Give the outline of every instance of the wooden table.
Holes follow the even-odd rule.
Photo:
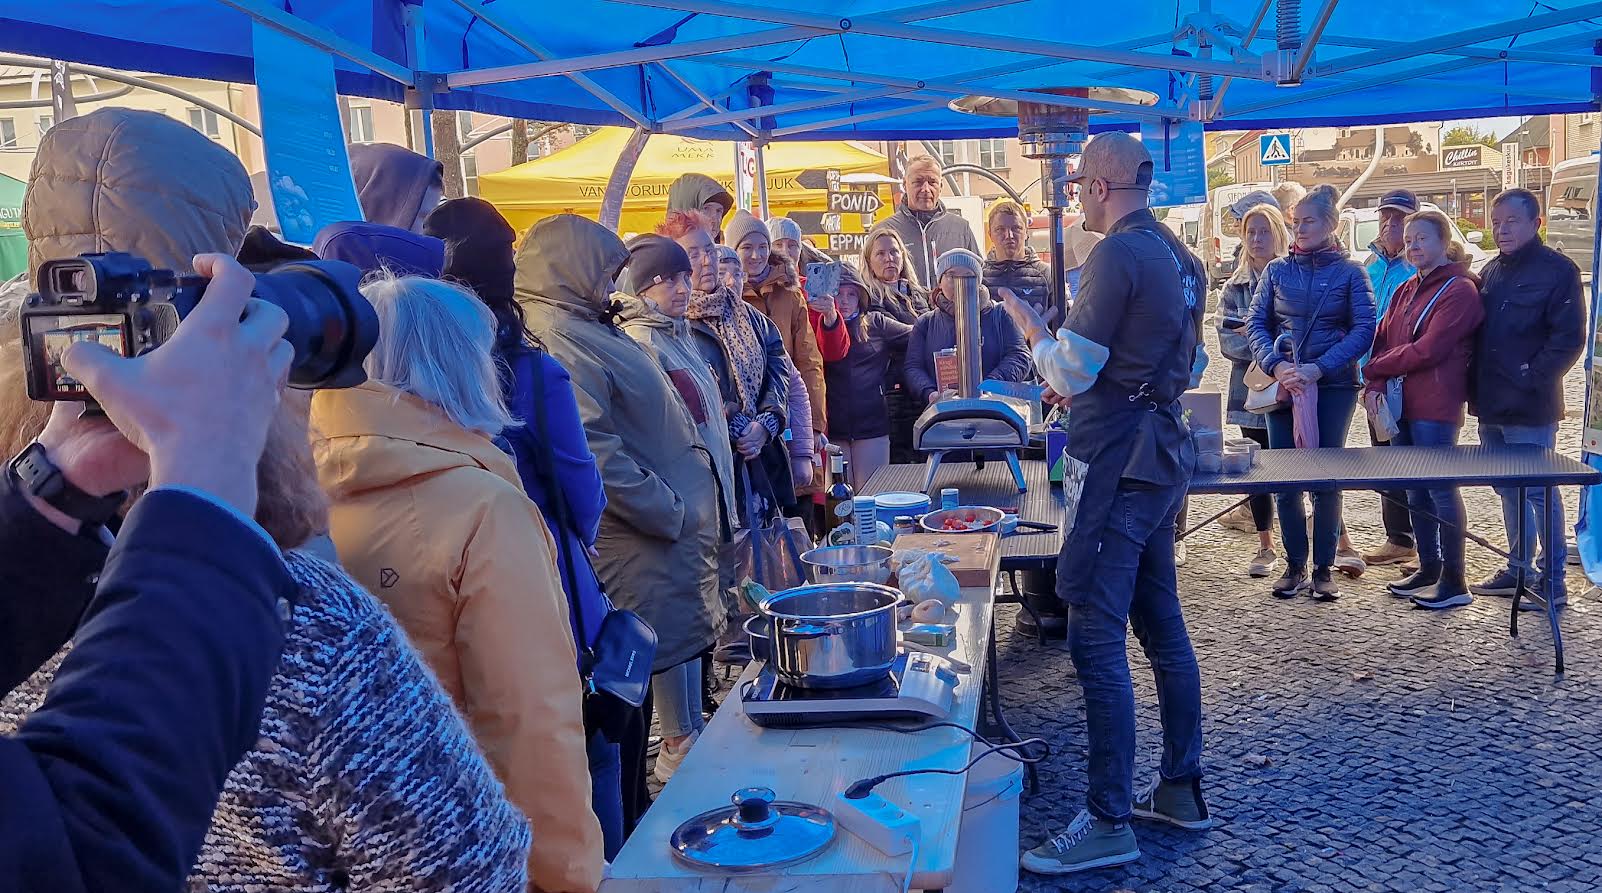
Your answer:
[[[843,828],[820,856],[767,873],[730,875],[705,873],[681,864],[669,851],[669,837],[682,822],[702,812],[728,805],[734,790],[759,785],[774,789],[778,799],[807,802],[831,809],[834,796],[858,779],[909,768],[960,769],[971,759],[972,741],[965,733],[946,728],[910,733],[844,728],[788,730],[760,728],[744,716],[738,692],[761,666],[751,664],[606,873],[601,893],[656,893],[749,891],[753,893],[902,893],[908,869],[906,856],[887,857]],[[937,891],[951,882],[966,782],[962,775],[924,775],[888,780],[874,790],[921,818],[922,834],[912,888]],[[960,674],[950,721],[974,729],[978,716],[991,631],[995,567],[991,586],[963,588],[956,621],[957,643],[948,653],[973,667],[973,672]]]
[[[1028,488],[1027,492],[1019,494],[1005,461],[988,461],[981,470],[971,461],[953,461],[941,465],[928,495],[938,508],[941,488],[957,488],[962,504],[1001,507],[1016,511],[1023,520],[1050,522],[1059,526],[1056,531],[1021,531],[1002,538],[1000,568],[1004,571],[1046,570],[1055,568],[1065,533],[1073,522],[1068,518],[1063,488],[1050,486],[1047,464],[1042,460],[1024,460],[1020,462]],[[860,495],[874,496],[890,492],[921,492],[925,464],[892,464],[878,469],[865,484]]]

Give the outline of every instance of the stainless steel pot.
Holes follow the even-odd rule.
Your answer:
[[[901,600],[901,592],[890,587],[868,583],[829,583],[803,586],[772,594],[758,606],[769,621],[773,668],[785,682],[802,687],[824,689],[852,687],[885,677],[897,654],[896,606]]]
[[[801,554],[801,559],[807,568],[812,583],[864,582],[882,584],[889,580],[891,573],[892,548],[879,545],[844,545],[824,547],[810,550]]]
[[[767,664],[773,663],[770,629],[770,621],[765,615],[757,614],[748,618],[742,625],[750,640],[750,647],[752,658]]]

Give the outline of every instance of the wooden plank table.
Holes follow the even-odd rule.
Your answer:
[[[908,869],[907,856],[888,857],[842,828],[820,856],[767,873],[730,875],[703,872],[683,865],[669,851],[669,839],[680,823],[702,812],[728,805],[733,791],[750,786],[770,787],[780,800],[802,801],[831,809],[834,796],[858,779],[910,768],[961,769],[971,759],[972,741],[966,734],[947,727],[912,733],[850,728],[762,729],[744,716],[738,692],[761,668],[757,662],[749,666],[606,873],[600,893],[706,893],[738,890],[753,893],[902,893]],[[922,836],[911,887],[937,891],[951,882],[967,776],[958,775],[921,775],[889,780],[874,790],[921,818]],[[947,653],[974,668],[960,675],[953,709],[947,720],[972,729],[978,720],[991,633],[994,581],[999,568],[991,567],[991,585],[963,588],[956,621],[957,643]]]

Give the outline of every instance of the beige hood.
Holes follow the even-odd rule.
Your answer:
[[[569,213],[543,219],[529,231],[516,258],[515,290],[518,302],[576,312],[588,318],[595,318],[611,297],[613,280],[630,255],[620,237],[595,222]]]
[[[249,178],[239,159],[195,129],[159,113],[109,107],[59,123],[45,133],[33,164],[23,207],[23,228],[28,238],[30,279],[44,261],[93,252],[122,251],[142,256],[157,267],[192,273],[192,256],[212,251],[235,255],[243,240],[254,206]]]

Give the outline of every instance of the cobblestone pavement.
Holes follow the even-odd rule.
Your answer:
[[[1524,613],[1518,640],[1508,636],[1509,599],[1481,598],[1467,608],[1437,613],[1419,611],[1382,590],[1395,571],[1372,569],[1334,604],[1271,599],[1264,584],[1243,574],[1256,538],[1211,526],[1193,536],[1180,578],[1181,595],[1203,678],[1206,793],[1221,826],[1203,834],[1137,824],[1144,859],[1134,865],[1066,878],[1023,877],[1022,890],[1169,893],[1200,891],[1592,891],[1602,888],[1602,778],[1593,751],[1601,737],[1602,605],[1577,568],[1569,568],[1570,604],[1562,616],[1568,674],[1554,681],[1550,635],[1542,616]],[[1041,772],[1042,792],[1023,803],[1022,845],[1033,846],[1063,827],[1085,801],[1083,700],[1065,649],[1011,634],[1012,607],[1003,607],[998,622],[1003,700],[1015,729],[1052,740],[1056,752]],[[1133,646],[1129,653],[1138,706],[1140,780],[1154,773],[1161,743],[1154,689],[1146,658]],[[1382,541],[1377,495],[1347,494],[1344,516],[1360,549]],[[1487,488],[1464,492],[1471,526],[1494,543],[1502,541],[1500,504]],[[1577,456],[1584,385],[1577,369],[1568,379],[1569,412],[1560,434],[1560,451]],[[1471,580],[1496,570],[1497,558],[1469,544]],[[1195,498],[1190,516],[1197,521],[1229,503],[1222,497]],[[1574,521],[1575,493],[1567,493],[1568,522]],[[1216,385],[1224,370],[1214,367],[1207,378]]]

